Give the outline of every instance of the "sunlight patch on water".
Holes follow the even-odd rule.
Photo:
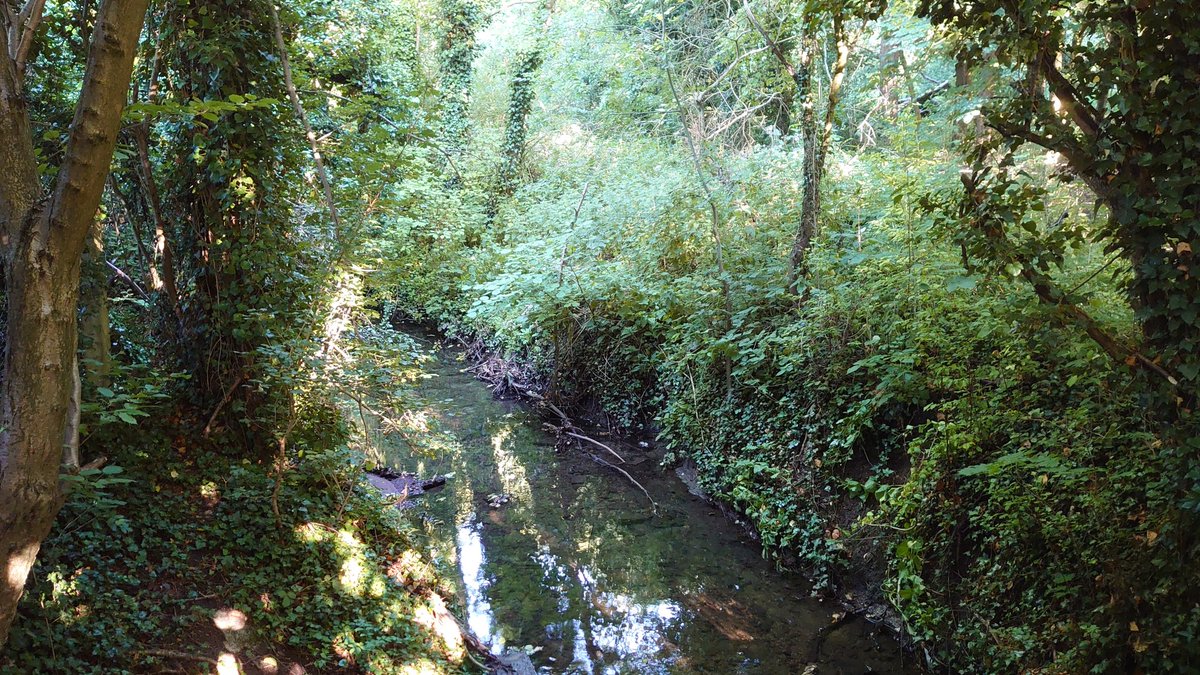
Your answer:
[[[532,494],[526,471],[515,454],[509,451],[510,440],[514,429],[510,423],[499,426],[491,435],[491,441],[492,453],[498,476],[504,491],[509,497],[521,504],[528,506],[532,504]]]
[[[576,664],[583,667],[587,673],[591,673],[595,671],[595,667],[592,661],[591,655],[588,650],[584,628],[582,622],[577,619],[572,621],[572,625],[574,629],[573,655],[574,659],[573,665]]]

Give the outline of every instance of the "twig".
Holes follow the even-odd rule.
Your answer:
[[[1091,281],[1120,258],[1121,255],[1119,251],[1111,257],[1106,263],[1097,269],[1085,279],[1069,291],[1066,293],[1067,297],[1072,296],[1083,287],[1087,285]]]
[[[560,416],[560,417],[564,422],[566,426],[573,428],[577,428],[571,421],[569,417],[553,403],[549,401],[544,401],[547,406],[553,411]]]
[[[283,36],[280,19],[273,0],[267,3],[276,45],[279,51],[286,89],[297,117],[301,124],[306,138],[310,145],[316,171],[323,190],[332,225],[330,240],[336,246],[340,245],[341,227],[330,179],[326,169],[318,141],[295,87],[286,43]]]
[[[116,277],[122,281],[138,294],[143,299],[148,300],[149,296],[147,292],[139,286],[135,280],[109,260],[105,260],[106,266],[113,272]]]
[[[609,446],[585,435],[564,429],[563,433],[574,438],[587,441],[605,450],[614,456],[622,463],[626,463],[625,459]]]
[[[568,230],[568,236],[564,241],[560,258],[560,262],[558,272],[558,286],[562,287],[564,270],[567,255],[569,242],[569,234],[573,232],[579,217],[581,209],[590,187],[590,182],[585,182],[583,190],[578,202],[574,210],[574,214]]]
[[[592,453],[588,453],[593,460],[602,465],[613,469],[621,473],[631,482],[640,489],[650,502],[652,506],[653,513],[657,516],[657,504],[643,485],[635,479],[625,470],[615,465]]]
[[[281,514],[279,504],[279,498],[282,486],[284,473],[288,468],[288,462],[286,457],[287,439],[300,420],[294,411],[294,398],[291,403],[291,421],[278,441],[275,469],[275,481],[272,491],[271,502],[277,529],[283,531]]]
[[[232,398],[237,388],[243,381],[246,375],[240,375],[234,382],[226,392],[221,400],[211,414],[205,427],[202,434],[204,438],[208,438],[210,434],[212,427],[219,413],[229,402]]]

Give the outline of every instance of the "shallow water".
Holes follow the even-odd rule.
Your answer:
[[[673,473],[657,468],[656,454],[631,444],[614,445],[629,463],[623,466],[643,484],[659,505],[655,516],[645,495],[617,472],[600,466],[578,450],[557,451],[538,418],[519,404],[494,400],[489,389],[462,370],[465,365],[451,351],[439,351],[420,387],[430,406],[422,413],[435,419],[453,438],[435,457],[417,456],[400,443],[383,448],[388,465],[424,475],[453,474],[444,489],[415,500],[416,513],[427,519],[430,551],[449,576],[457,575],[468,624],[496,653],[506,646],[532,648],[534,664],[554,673],[801,673],[815,662],[815,674],[910,671],[898,645],[878,628],[860,620],[828,633],[817,651],[815,638],[838,608],[813,599],[802,577],[781,573],[759,555],[759,548],[716,510],[692,495]],[[493,507],[499,496],[508,502]]]

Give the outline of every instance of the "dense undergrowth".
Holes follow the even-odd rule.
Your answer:
[[[822,281],[798,313],[789,300],[749,284],[739,292],[735,328],[724,335],[711,329],[715,285],[709,277],[665,275],[614,256],[558,287],[550,259],[529,266],[527,244],[498,251],[518,263],[437,302],[470,304],[465,312],[435,315],[454,329],[483,334],[498,348],[542,365],[544,377],[569,401],[595,400],[619,426],[652,422],[669,451],[666,463],[692,458],[706,490],[744,512],[758,531],[767,552],[810,569],[821,587],[842,580],[858,590],[865,578],[875,585],[864,598],[882,597],[895,606],[934,664],[996,673],[1044,662],[1068,671],[1090,664],[1115,673],[1137,662],[1185,668],[1192,662],[1193,598],[1172,589],[1194,587],[1198,580],[1185,550],[1164,550],[1160,537],[1175,521],[1172,484],[1162,471],[1170,462],[1128,376],[1085,338],[1056,322],[1051,313],[1023,302],[1022,289],[1003,279],[964,279],[945,253],[941,266],[926,245],[920,259],[886,251],[905,247],[902,239],[852,250],[853,266],[827,255],[817,269]],[[548,258],[560,252],[554,241],[539,251]]]
[[[703,317],[714,312],[712,278],[597,268],[581,273],[573,290],[559,292],[552,265],[522,263],[432,302],[433,307],[463,303],[469,309],[432,315],[452,330],[482,335],[496,348],[537,364],[557,395],[577,404],[596,402],[617,426],[652,424],[669,452],[664,462],[695,460],[704,489],[742,511],[757,529],[766,552],[809,569],[821,587],[844,581],[867,601],[881,597],[892,604],[933,665],[983,672],[1008,671],[1045,663],[1054,670],[1120,672],[1136,664],[1185,671],[1195,663],[1193,634],[1199,621],[1190,589],[1200,584],[1186,540],[1165,544],[1162,536],[1180,525],[1174,476],[1183,469],[1152,422],[1131,378],[1092,343],[1025,299],[1020,288],[1003,279],[965,279],[950,266],[855,252],[864,259],[849,267],[827,257],[819,267],[822,281],[798,313],[768,289],[743,289],[734,330],[721,334]],[[422,305],[402,304],[403,310],[422,316]],[[553,241],[542,253],[557,254]]]

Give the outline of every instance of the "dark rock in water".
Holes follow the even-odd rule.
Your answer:
[[[496,666],[493,672],[497,675],[538,675],[530,658],[525,652],[513,650],[504,653],[495,657],[496,662]]]
[[[690,493],[697,497],[706,500],[710,500],[710,496],[702,489],[699,483],[698,467],[689,459],[676,468],[676,474],[685,485]]]
[[[446,481],[446,476],[438,476],[428,479],[423,479],[411,473],[397,471],[384,467],[365,472],[369,483],[385,495],[404,495],[409,498],[417,497],[443,486]],[[397,507],[404,508],[406,502],[401,502]]]

